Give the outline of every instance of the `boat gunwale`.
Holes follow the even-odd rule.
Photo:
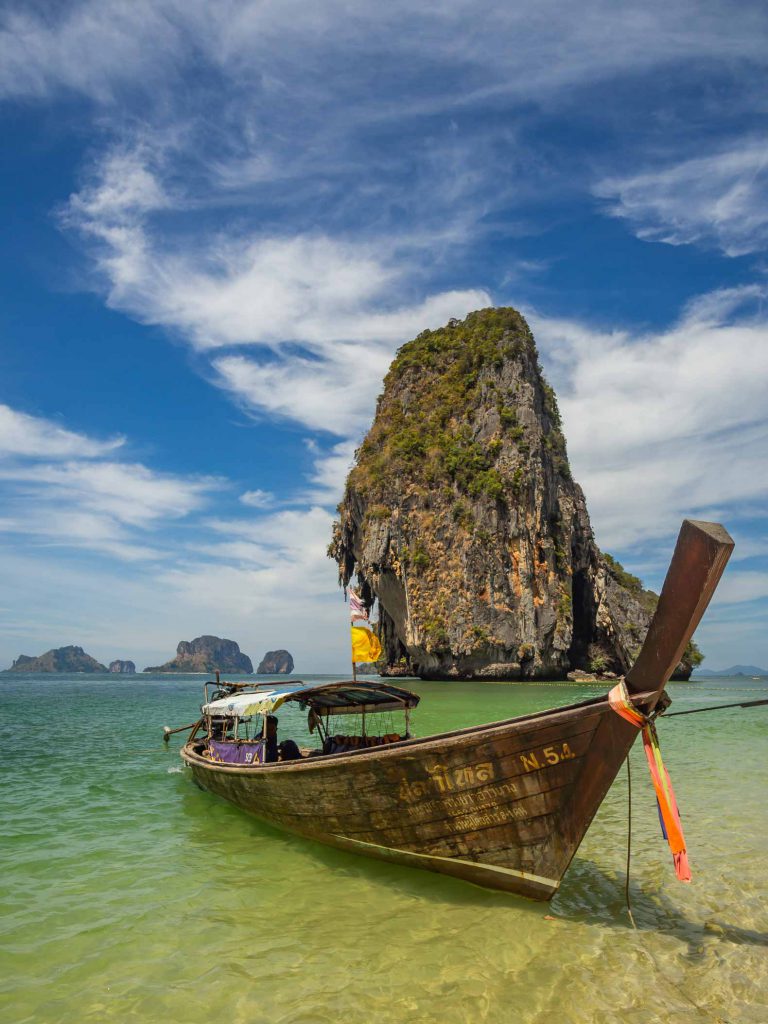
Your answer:
[[[550,709],[525,715],[422,737],[414,737],[385,745],[331,754],[323,754],[286,762],[278,762],[260,765],[256,768],[250,765],[230,765],[213,761],[198,754],[191,747],[192,740],[188,740],[181,748],[180,755],[187,764],[203,767],[222,773],[240,775],[249,778],[266,773],[311,770],[315,767],[331,764],[344,764],[353,758],[395,759],[404,752],[417,748],[426,752],[448,740],[486,733],[491,737],[499,733],[512,731],[525,731],[524,726],[528,723],[547,719],[556,724],[573,717],[575,712],[592,709],[600,715],[611,709],[606,693],[597,697],[556,709]],[[641,705],[652,693],[633,694],[633,702]]]

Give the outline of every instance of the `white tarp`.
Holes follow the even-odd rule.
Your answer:
[[[258,714],[268,714],[280,706],[287,697],[306,688],[301,682],[292,684],[279,684],[271,688],[253,692],[247,692],[235,693],[202,706],[202,711],[205,715],[246,717]]]

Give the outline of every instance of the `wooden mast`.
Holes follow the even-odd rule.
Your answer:
[[[681,658],[718,584],[735,543],[722,525],[685,519],[682,525],[656,610],[641,650],[625,680],[630,694],[649,691],[654,694],[647,703],[646,710],[652,709]]]
[[[658,604],[639,655],[625,679],[630,695],[644,694],[640,706],[647,714],[654,709],[712,597],[735,544],[723,525],[684,519],[665,579]],[[571,858],[639,733],[637,728],[614,713],[605,716],[595,732],[589,752],[585,758],[569,809],[567,831],[572,837]]]

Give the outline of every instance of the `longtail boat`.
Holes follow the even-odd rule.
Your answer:
[[[712,596],[734,545],[722,525],[684,520],[645,644],[621,685],[622,700],[608,694],[560,708],[421,738],[410,735],[409,714],[419,697],[387,682],[354,680],[312,687],[301,683],[221,684],[206,702],[180,754],[198,784],[273,825],[335,847],[441,873],[539,900],[552,899],[599,807],[644,724],[652,730],[652,718],[670,703],[664,689]],[[303,751],[293,742],[277,752],[274,711],[289,708],[308,713],[310,728],[317,730],[320,747]],[[404,727],[383,735],[376,728],[377,715],[403,713]],[[334,732],[340,714],[363,720],[355,736]],[[674,796],[666,825],[674,830]],[[656,793],[667,790],[663,770]]]

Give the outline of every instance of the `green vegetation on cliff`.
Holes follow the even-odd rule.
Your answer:
[[[359,491],[373,494],[394,476],[417,480],[430,487],[443,485],[474,498],[482,495],[504,502],[507,488],[496,464],[506,442],[513,442],[523,460],[530,454],[530,441],[509,396],[501,393],[496,379],[506,360],[527,360],[542,389],[546,428],[543,445],[558,456],[558,469],[567,476],[565,445],[554,391],[543,381],[533,338],[522,316],[511,308],[481,310],[469,315],[464,322],[452,321],[440,330],[426,331],[400,349],[385,380],[385,394],[379,402],[376,420],[358,453],[358,463],[350,479]],[[463,411],[489,404],[497,410],[498,426],[496,437],[477,439],[472,415],[467,419]],[[396,391],[400,399],[388,402],[385,395]],[[524,474],[520,469],[518,485]]]

